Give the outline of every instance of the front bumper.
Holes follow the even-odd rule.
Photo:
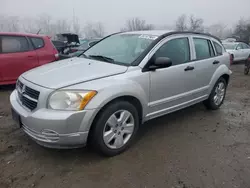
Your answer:
[[[86,144],[89,130],[94,117],[96,113],[96,110],[85,110],[77,112],[67,111],[59,111],[43,108],[33,111],[29,111],[22,106],[19,101],[17,96],[17,92],[16,90],[11,93],[10,100],[12,108],[19,116],[21,126],[24,132],[39,144],[46,147],[59,149],[64,148],[74,148],[83,146]]]

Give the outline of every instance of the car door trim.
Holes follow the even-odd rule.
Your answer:
[[[158,117],[163,115],[166,114],[176,111],[183,108],[183,106],[187,106],[185,107],[192,105],[194,102],[194,104],[198,102],[196,101],[202,101],[206,99],[207,99],[208,95],[205,95],[198,97],[194,99],[188,101],[175,105],[168,108],[163,109],[156,111],[153,112],[146,115],[146,119],[148,120],[152,118]]]
[[[209,86],[205,86],[201,88],[200,88],[190,91],[176,95],[166,98],[151,102],[150,102],[148,106],[150,107],[154,107],[160,105],[173,101],[186,97],[187,97],[194,94],[202,92],[209,89]]]

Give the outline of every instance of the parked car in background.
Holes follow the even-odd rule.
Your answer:
[[[207,109],[216,110],[223,104],[230,75],[230,55],[226,52],[219,39],[210,35],[187,32],[173,32],[161,30],[162,31],[139,31],[119,33],[108,36],[87,50],[78,58],[73,58],[60,61],[26,72],[20,76],[15,90],[11,93],[10,100],[13,111],[13,117],[22,128],[26,134],[38,143],[46,147],[57,148],[71,148],[80,147],[89,144],[100,153],[109,156],[114,156],[126,150],[136,138],[140,125],[147,121],[184,108],[203,101]]]
[[[0,33],[0,85],[9,84],[14,84],[19,76],[23,73],[31,69],[54,61],[59,58],[58,52],[54,46],[51,42],[50,38],[47,36],[38,35],[34,34],[10,33]]]
[[[52,41],[55,47],[56,47],[60,54],[66,54],[66,55],[73,52],[72,49],[79,46],[80,44],[79,38],[77,34],[69,33],[64,33],[60,34],[56,34],[56,35]]]
[[[90,47],[97,43],[100,39],[84,39],[84,43],[83,41],[81,45],[80,43],[80,46],[71,48],[71,53],[65,54],[60,54],[60,60],[69,58],[76,57],[80,55]]]
[[[226,51],[230,53],[232,58],[234,62],[239,61],[247,61],[250,56],[250,49],[249,45],[246,44],[242,42],[224,42],[223,45],[225,47]]]
[[[73,52],[69,54],[71,57],[75,57],[79,55],[85,51],[90,47],[97,43],[100,39],[99,38],[97,39],[85,39],[85,43],[84,41],[81,45],[80,43],[80,46],[73,48],[72,49]]]

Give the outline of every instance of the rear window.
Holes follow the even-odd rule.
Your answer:
[[[224,45],[225,49],[230,50],[234,50],[236,48],[237,44],[233,43],[223,43],[223,47]]]
[[[242,44],[244,49],[249,49],[250,48],[247,44],[243,43]]]
[[[199,60],[206,59],[212,57],[216,56],[215,55],[210,41],[206,39],[198,38],[194,38],[195,49],[196,53],[196,59]]]
[[[222,46],[218,44],[218,43],[213,41],[213,42],[217,55],[222,55],[223,54],[223,50]]]
[[[44,47],[44,40],[42,38],[34,37],[30,37],[31,40],[33,44],[35,49],[38,49]]]
[[[1,36],[1,42],[0,46],[2,47],[2,53],[8,53],[25,52],[31,50],[31,48],[27,39],[25,38],[27,37],[19,36]]]

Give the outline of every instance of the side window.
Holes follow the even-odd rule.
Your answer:
[[[249,49],[250,48],[247,44],[243,43],[242,46],[243,44],[243,49]]]
[[[44,47],[44,40],[42,38],[34,37],[30,37],[31,40],[33,44],[35,49],[38,49]]]
[[[223,50],[221,44],[220,46],[217,42],[213,42],[217,55],[222,55],[223,54]]]
[[[19,36],[2,36],[2,40],[0,45],[2,48],[2,53],[12,53],[21,52],[25,52],[30,50],[30,47],[27,39],[25,38],[27,37]]]
[[[188,38],[176,38],[178,39],[173,39],[169,41],[160,47],[156,52],[154,56],[155,58],[160,57],[167,57],[171,59],[174,66],[175,65],[176,65],[188,62],[190,61],[190,50]]]
[[[196,58],[197,60],[206,59],[212,57],[214,57],[215,56],[214,51],[213,49],[210,41],[206,39],[200,38],[195,38],[193,39],[194,41],[195,48],[196,54]]]
[[[236,48],[238,50],[243,49],[243,48],[242,44],[238,44]]]

